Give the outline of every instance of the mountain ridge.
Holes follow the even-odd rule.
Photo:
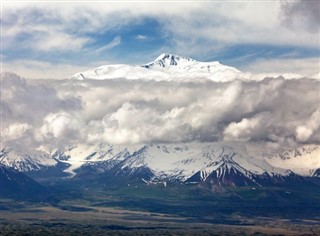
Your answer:
[[[8,167],[0,163],[0,197],[15,197],[19,198],[30,197],[34,195],[35,194],[44,194],[47,190],[46,188],[31,178],[24,174],[18,171],[13,168]]]
[[[54,152],[50,155],[44,152],[43,158],[33,158],[31,154],[24,155],[13,149],[5,149],[1,151],[0,160],[1,164],[11,168],[16,168],[17,170],[27,174],[30,173],[37,178],[37,173],[41,173],[41,178],[45,177],[47,173],[51,173],[53,180],[57,175],[57,180],[62,178],[80,178],[86,176],[97,176],[109,172],[109,176],[125,178],[134,175],[136,179],[147,181],[148,183],[165,181],[194,182],[208,182],[220,185],[229,184],[234,185],[238,184],[242,186],[249,183],[259,186],[265,183],[279,183],[283,180],[291,179],[291,176],[301,176],[301,178],[319,178],[319,173],[320,165],[315,165],[310,169],[302,174],[294,169],[289,169],[285,162],[282,166],[278,166],[274,165],[276,156],[265,155],[264,158],[247,153],[239,148],[228,145],[211,143],[199,144],[161,144],[137,145],[133,147],[119,146],[114,146],[106,144],[99,144],[90,148],[79,146],[79,149],[75,146]],[[309,145],[299,149],[305,150],[306,155],[303,162],[313,161],[318,155],[318,148]],[[300,152],[300,158],[304,158],[304,153]],[[37,151],[35,157],[39,155]],[[144,176],[139,177],[139,173]],[[283,160],[278,158],[276,160]]]

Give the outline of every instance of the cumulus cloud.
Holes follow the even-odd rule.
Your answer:
[[[225,129],[223,133],[225,141],[230,140],[237,140],[244,141],[255,140],[255,139],[259,140],[260,137],[264,135],[264,133],[268,133],[268,128],[271,117],[269,112],[263,112],[265,113],[260,113],[255,116],[251,118],[244,118],[239,122],[231,122]]]
[[[298,126],[296,129],[296,136],[299,141],[303,142],[307,142],[313,134],[319,132],[320,122],[320,110],[315,110],[317,111],[313,112],[310,118],[306,120],[306,122],[302,125]]]
[[[180,83],[173,81],[164,81],[160,82],[152,81],[119,79],[115,80],[86,80],[82,81],[72,80],[53,80],[39,81],[25,80],[8,73],[2,80],[3,84],[1,97],[3,122],[1,131],[4,144],[9,145],[21,144],[36,148],[41,145],[49,146],[53,148],[82,143],[92,144],[102,142],[117,144],[170,142],[178,142],[237,141],[271,143],[282,145],[286,143],[320,143],[319,81],[310,79],[286,80],[282,78],[266,78],[261,81],[237,81],[218,83],[212,81]]]
[[[21,144],[25,146],[33,147],[38,144],[37,140],[35,138],[37,134],[37,129],[44,121],[46,116],[50,113],[55,112],[67,111],[69,112],[81,109],[82,105],[81,99],[71,94],[66,94],[58,93],[55,88],[49,85],[45,85],[44,81],[38,85],[36,81],[27,80],[22,78],[15,74],[9,73],[1,73],[1,110],[0,114],[1,118],[1,131],[3,142],[9,142],[14,145]]]
[[[25,123],[12,123],[8,126],[10,127],[5,128],[3,132],[3,136],[5,136],[7,140],[18,139],[19,139],[24,136],[27,131],[31,129],[31,127],[29,124]]]
[[[60,112],[56,113],[49,113],[44,119],[41,127],[36,130],[35,135],[35,139],[43,145],[48,145],[59,147],[63,147],[63,142],[67,142],[69,145],[82,143],[86,141],[83,137],[85,129],[81,129],[82,125],[80,120],[78,119],[76,114],[73,115],[69,113],[65,112]]]

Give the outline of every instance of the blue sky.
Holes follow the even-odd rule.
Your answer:
[[[320,8],[318,1],[296,1],[292,2],[268,1],[259,2],[255,1],[201,2],[110,2],[91,3],[75,2],[64,3],[60,2],[17,2],[11,1],[2,3],[2,55],[3,70],[13,71],[26,77],[37,78],[65,78],[79,71],[85,70],[105,64],[123,63],[134,64],[143,64],[153,60],[161,53],[166,52],[191,57],[200,61],[208,61],[217,60],[225,64],[233,66],[245,71],[262,73],[267,72],[289,72],[309,75],[319,73],[320,40],[319,32],[320,12],[314,9]]]

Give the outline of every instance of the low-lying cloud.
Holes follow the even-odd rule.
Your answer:
[[[172,81],[161,82],[140,80],[133,81],[124,79],[112,80],[87,80],[83,81],[71,80],[25,80],[13,74],[2,74],[1,103],[2,107],[1,114],[3,119],[1,130],[3,141],[2,145],[20,145],[31,148],[36,148],[42,145],[54,148],[83,143],[92,144],[102,142],[113,144],[121,144],[167,142],[203,142],[226,141],[269,142],[281,145],[288,143],[320,143],[320,93],[320,82],[312,79],[288,80],[281,78],[266,78],[261,81],[236,81],[221,83],[209,81],[198,83],[179,83]]]

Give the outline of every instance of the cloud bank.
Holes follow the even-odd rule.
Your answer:
[[[2,122],[1,131],[3,140],[2,145],[20,146],[36,148],[42,145],[54,148],[83,143],[92,144],[102,142],[113,144],[122,144],[168,142],[194,142],[235,141],[272,143],[278,145],[283,145],[295,143],[320,143],[320,109],[319,105],[320,97],[320,82],[312,79],[286,80],[279,78],[266,78],[261,81],[235,81],[223,83],[219,83],[208,81],[200,83],[179,83],[172,81],[163,82],[121,79],[100,81],[92,80],[81,81],[69,80],[26,80],[14,74],[2,74],[1,102],[2,110]]]

